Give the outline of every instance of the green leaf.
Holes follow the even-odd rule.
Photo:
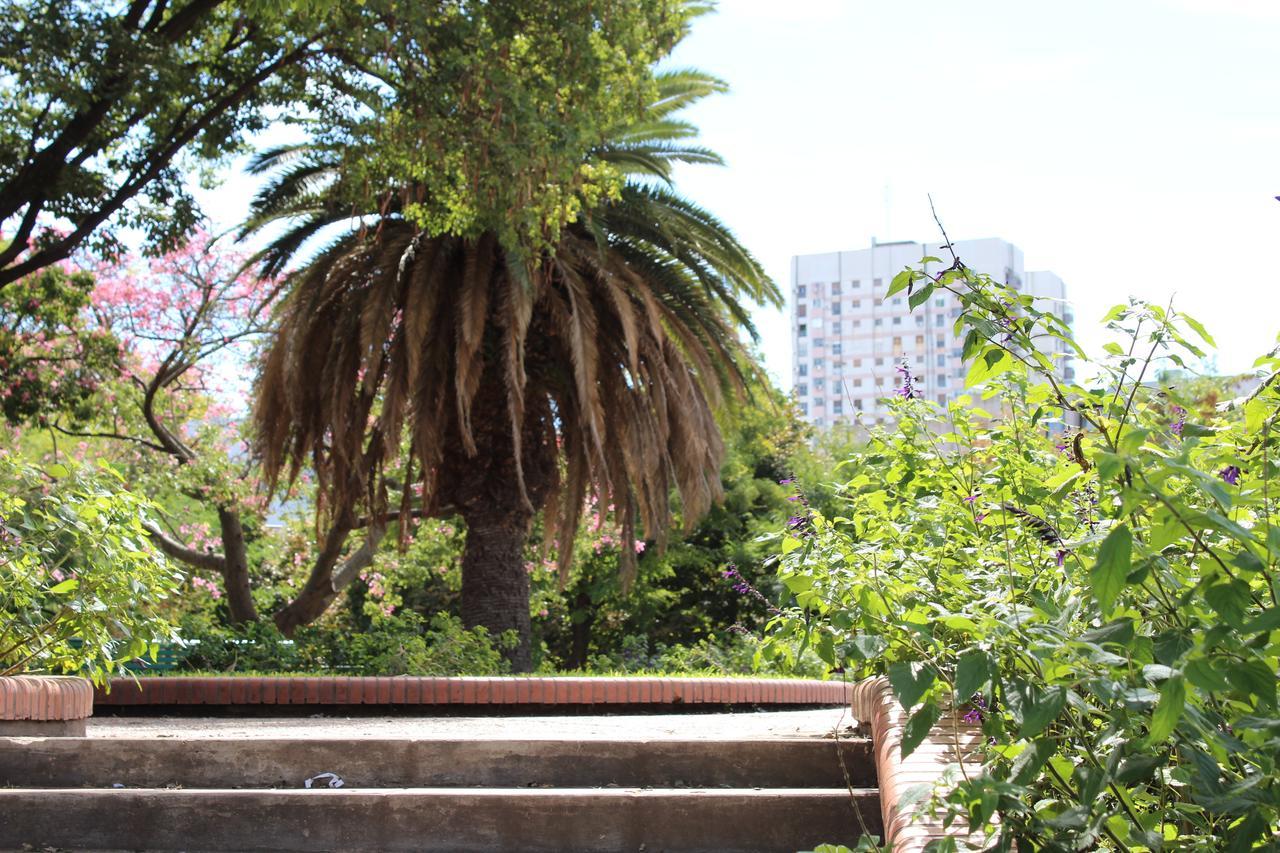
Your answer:
[[[895,694],[904,708],[909,709],[915,705],[934,682],[935,674],[932,668],[920,662],[895,662],[888,667],[888,677]]]
[[[1201,323],[1189,315],[1183,313],[1181,316],[1182,320],[1202,338],[1208,345],[1216,347],[1216,342]]]
[[[49,589],[49,593],[59,595],[68,593],[76,589],[79,585],[79,581],[73,578],[69,578],[57,584]]]
[[[1250,603],[1249,586],[1238,578],[1212,585],[1204,593],[1206,602],[1232,627],[1242,628],[1244,620],[1244,613]]]
[[[1228,662],[1225,671],[1226,678],[1234,688],[1242,693],[1258,697],[1261,702],[1269,707],[1276,707],[1276,675],[1269,667],[1257,660]]]
[[[1058,686],[1042,692],[1037,688],[1029,688],[1024,698],[1022,710],[1022,723],[1019,729],[1019,736],[1025,738],[1034,738],[1059,716],[1066,704],[1067,693],[1064,687]]]
[[[1186,689],[1183,677],[1179,675],[1174,675],[1163,682],[1160,687],[1160,698],[1154,711],[1149,729],[1148,743],[1153,745],[1164,741],[1173,731],[1184,710],[1186,695]]]
[[[906,289],[911,283],[913,279],[913,271],[910,269],[905,269],[893,277],[889,287],[885,294],[886,299]]]
[[[909,307],[913,310],[928,301],[935,289],[935,285],[929,283],[912,293],[908,299]]]
[[[941,712],[937,705],[932,702],[927,702],[917,711],[911,715],[903,729],[901,744],[901,754],[904,759],[914,752],[940,718]]]
[[[1210,660],[1203,658],[1197,658],[1187,662],[1183,668],[1186,679],[1199,689],[1210,693],[1223,691],[1227,689],[1229,685],[1223,672]]]
[[[960,656],[957,665],[955,679],[955,693],[958,701],[966,701],[981,689],[989,678],[991,669],[991,663],[989,655],[981,649],[971,649]]]
[[[1089,576],[1090,585],[1104,615],[1109,613],[1120,592],[1131,569],[1132,547],[1132,534],[1126,525],[1121,524],[1110,531],[1100,548],[1097,561]]]
[[[1132,641],[1135,633],[1133,620],[1125,616],[1107,623],[1100,627],[1080,635],[1081,640],[1102,645],[1109,643],[1127,647]]]
[[[1280,628],[1280,607],[1270,607],[1258,616],[1252,619],[1241,628],[1242,633],[1251,634],[1267,632]]]

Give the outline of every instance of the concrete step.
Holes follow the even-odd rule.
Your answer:
[[[0,786],[35,788],[127,787],[246,788],[301,788],[305,779],[326,771],[338,774],[349,788],[456,787],[514,788],[622,786],[626,787],[791,788],[844,788],[847,782],[856,787],[876,786],[870,743],[862,739],[783,738],[740,740],[600,740],[284,739],[0,738]]]
[[[441,788],[280,790],[56,789],[0,789],[0,849],[67,848],[76,850],[361,851],[526,851],[679,853],[683,850],[758,853],[805,850],[824,842],[852,843],[865,830],[881,833],[879,797],[875,789],[695,789],[683,790],[603,789]]]

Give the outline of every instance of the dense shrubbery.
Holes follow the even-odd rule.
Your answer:
[[[1169,309],[1134,302],[1111,310],[1105,322],[1124,343],[1110,343],[1090,385],[1063,381],[1035,345],[1045,337],[1070,340],[1061,322],[1026,296],[957,265],[935,277],[916,270],[900,274],[889,291],[910,290],[913,305],[941,288],[960,299],[972,380],[987,383],[983,405],[953,405],[947,412],[916,398],[910,378],[900,390],[895,428],[879,432],[843,466],[847,481],[834,514],[810,510],[788,528],[778,577],[797,598],[773,623],[774,637],[790,641],[773,652],[784,659],[799,642],[860,676],[886,674],[910,717],[902,752],[909,753],[943,713],[980,721],[987,740],[981,772],[942,786],[936,796],[950,818],[984,835],[993,849],[1247,849],[1271,843],[1280,824],[1280,712],[1277,708],[1277,666],[1280,661],[1280,509],[1276,485],[1277,353],[1258,359],[1263,376],[1216,408],[1152,380],[1157,367],[1203,356],[1185,328],[1211,347],[1213,342],[1194,320]]]
[[[153,653],[157,643],[171,638],[171,630],[158,605],[177,587],[179,578],[167,561],[152,548],[143,529],[144,516],[152,508],[148,501],[128,492],[109,468],[98,470],[52,466],[42,470],[23,463],[6,453],[0,453],[0,676],[26,672],[83,673],[100,682],[130,660]]]

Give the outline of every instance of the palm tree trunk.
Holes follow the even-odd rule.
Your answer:
[[[516,631],[518,642],[514,649],[504,649],[504,653],[514,672],[529,672],[532,667],[531,659],[530,580],[523,564],[523,549],[529,534],[532,517],[527,511],[493,505],[471,508],[463,513],[467,531],[462,567],[461,614],[465,627],[485,627],[494,638],[506,631]]]

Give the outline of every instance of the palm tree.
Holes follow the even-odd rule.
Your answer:
[[[629,176],[619,197],[589,210],[548,250],[529,260],[512,255],[492,232],[473,237],[431,236],[399,217],[393,193],[367,225],[336,240],[298,272],[262,366],[254,415],[267,478],[292,478],[307,464],[315,470],[324,511],[352,526],[360,510],[372,519],[407,515],[461,515],[468,527],[463,562],[462,616],[467,625],[517,633],[519,644],[510,657],[517,671],[529,668],[529,582],[522,555],[536,512],[546,510],[546,531],[558,548],[562,578],[568,574],[572,542],[588,494],[615,513],[624,535],[623,582],[636,572],[633,542],[642,534],[661,545],[676,513],[689,525],[719,497],[722,445],[714,413],[723,400],[744,393],[743,371],[753,369],[737,334],[740,327],[755,337],[743,300],[780,302],[779,292],[753,257],[715,217],[675,194],[669,185],[673,162],[720,162],[711,151],[683,143],[694,131],[671,113],[723,85],[694,71],[660,75],[659,96],[643,121],[622,129],[592,155]],[[294,226],[263,254],[278,269],[297,248],[335,221],[349,218],[328,190],[342,182],[341,169],[325,163],[324,153],[304,150],[269,155],[287,166],[280,180],[261,197],[254,229],[279,213],[294,219]],[[319,578],[311,604],[300,596],[297,618],[328,603],[329,585]],[[397,510],[386,475],[394,469],[400,480]]]

